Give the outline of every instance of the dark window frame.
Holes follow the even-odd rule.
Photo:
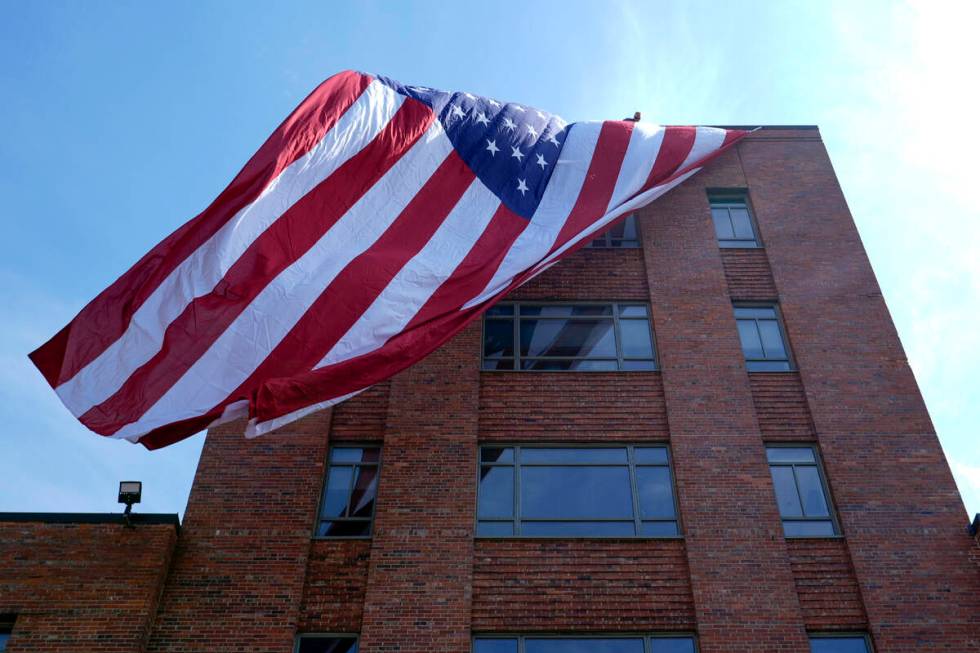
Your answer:
[[[876,652],[871,637],[869,633],[860,631],[815,631],[806,633],[810,642],[815,639],[843,639],[847,638],[854,639],[859,638],[864,640],[866,649],[870,653]]]
[[[736,322],[736,332],[742,352],[747,371],[751,373],[777,373],[796,372],[797,368],[791,345],[785,325],[782,313],[778,302],[746,302],[738,301],[733,303],[733,316]],[[738,318],[738,309],[742,308],[749,309],[773,309],[777,326],[786,355],[786,359],[766,358],[756,358],[750,359],[746,357],[740,334],[738,332],[737,324],[740,319],[753,319],[757,325],[760,318]],[[753,363],[772,363],[774,362],[784,362],[788,364],[788,369],[778,370],[753,369]]]
[[[715,233],[719,247],[723,249],[763,249],[764,245],[750,200],[748,190],[736,188],[732,189],[707,189],[709,210],[719,208],[729,209],[729,217],[731,208],[745,208],[753,235],[752,240],[735,238],[731,239],[718,239],[714,224],[714,218],[712,214],[712,229]]]
[[[0,641],[0,652],[5,651],[6,650],[12,636],[17,616],[15,613],[0,613]]]
[[[481,372],[508,373],[642,373],[659,372],[660,368],[657,342],[653,324],[652,310],[649,302],[641,301],[507,301],[500,302],[495,306],[514,306],[513,316],[483,314],[481,322]],[[605,319],[612,320],[616,347],[616,357],[520,356],[520,329],[521,319],[557,320],[562,319]],[[487,320],[502,322],[508,320],[513,322],[514,353],[512,357],[502,357],[486,358],[485,353],[486,331]],[[628,357],[623,354],[621,321],[643,321],[647,322],[653,358]],[[612,308],[612,316],[585,316],[569,318],[530,315],[523,318],[520,313],[521,306],[535,307],[548,306],[608,306]],[[521,364],[524,360],[547,361],[583,361],[616,362],[616,369],[522,369]],[[641,306],[646,310],[646,317],[624,317],[620,315],[620,307]],[[513,360],[514,366],[510,369],[489,369],[485,367],[486,361]],[[623,369],[624,362],[652,363],[651,369]]]
[[[834,533],[830,535],[794,535],[786,534],[784,525],[784,536],[788,539],[839,539],[844,538],[836,512],[835,504],[825,472],[822,457],[817,443],[809,442],[766,442],[765,447],[767,458],[767,464],[770,469],[774,466],[793,468],[793,475],[798,498],[802,504],[802,494],[799,487],[799,482],[795,469],[797,467],[815,467],[818,476],[828,510],[829,517],[784,517],[780,512],[780,519],[783,524],[787,521],[796,522],[822,522],[831,521]],[[813,454],[815,462],[769,462],[768,457],[768,449],[809,449]],[[778,511],[779,502],[776,493],[775,483],[773,489]]]
[[[359,634],[349,633],[314,632],[312,633],[305,633],[297,634],[294,642],[293,653],[298,653],[302,639],[350,639],[354,640],[357,652],[359,649]]]
[[[676,478],[674,474],[672,452],[667,442],[633,443],[509,443],[490,442],[478,444],[476,472],[476,508],[474,512],[474,537],[480,539],[532,540],[551,539],[601,540],[619,539],[642,540],[675,540],[684,538]],[[557,466],[610,467],[627,467],[629,472],[634,531],[634,535],[527,535],[521,534],[520,493],[520,467],[553,467]],[[479,519],[479,496],[481,472],[483,466],[511,467],[514,471],[513,500],[513,515],[511,519],[499,518]],[[636,467],[666,467],[669,475],[674,513],[674,518],[643,518],[640,513],[638,488],[636,476]],[[627,463],[564,462],[560,463],[520,463],[520,449],[620,449],[627,448]],[[663,448],[667,457],[666,465],[636,462],[635,448]],[[514,463],[483,462],[483,448],[514,448]],[[671,535],[640,535],[640,528],[643,522],[668,523],[674,522],[678,533]],[[508,523],[512,524],[514,535],[478,535],[479,522]],[[535,522],[564,523],[617,522],[624,523],[631,520],[614,518],[592,518],[586,519],[552,518],[525,520]]]
[[[501,639],[506,640],[517,640],[517,653],[525,653],[525,644],[528,639],[534,640],[538,639],[549,640],[576,639],[643,639],[644,653],[652,653],[652,640],[660,639],[685,638],[692,640],[695,653],[699,653],[700,649],[696,633],[690,631],[670,632],[672,631],[634,632],[621,632],[553,633],[546,632],[526,634],[490,633],[474,633],[471,638],[471,651],[475,650],[477,640]]]
[[[640,249],[642,244],[637,212],[632,212],[623,219],[624,229],[626,223],[632,221],[634,230],[637,236],[635,240],[624,238],[614,238],[611,229],[607,228],[603,233],[588,241],[584,248],[589,249]],[[636,243],[628,245],[624,243]],[[614,243],[618,241],[619,245]]]
[[[348,517],[323,519],[322,512],[327,490],[331,466],[331,455],[334,449],[346,449],[367,448],[378,449],[378,461],[374,463],[355,462],[349,463],[337,463],[333,466],[350,466],[354,467],[371,466],[375,467],[379,486],[382,471],[383,457],[383,447],[381,443],[359,442],[338,442],[328,446],[324,473],[321,485],[321,491],[313,528],[313,539],[328,540],[348,540],[369,539],[373,538],[374,523],[377,511],[377,492],[370,517]],[[319,535],[320,526],[325,522],[365,522],[369,522],[368,533],[360,535]],[[348,500],[349,502],[352,488],[348,489]],[[352,480],[357,478],[354,474]]]

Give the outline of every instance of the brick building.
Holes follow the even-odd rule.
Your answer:
[[[241,425],[216,428],[207,437],[182,526],[164,516],[145,515],[129,530],[115,517],[0,516],[0,626],[10,632],[6,650],[331,652],[632,653],[778,651],[980,651],[980,542],[967,531],[964,508],[817,129],[773,127],[755,132],[708,168],[616,230],[541,275],[418,365],[332,410],[312,415],[269,436],[246,441]]]

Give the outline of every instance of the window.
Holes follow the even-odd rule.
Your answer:
[[[380,447],[364,447],[338,446],[331,449],[317,532],[318,537],[364,537],[371,535],[379,473]]]
[[[789,537],[817,537],[838,535],[838,531],[831,513],[827,490],[814,446],[769,446],[766,451],[785,535]]]
[[[477,536],[570,537],[671,537],[679,534],[668,448],[663,446],[583,447],[575,448],[553,447],[485,446],[480,451]]]
[[[756,229],[749,210],[746,194],[740,191],[725,193],[715,193],[709,194],[709,201],[716,234],[720,248],[755,248],[760,247]]]
[[[655,636],[601,637],[525,636],[475,637],[473,647],[473,653],[695,653],[697,649],[694,637],[689,635],[671,636]]]
[[[872,649],[867,635],[861,634],[828,634],[826,635],[812,635],[810,638],[810,645],[811,653],[871,653]]]
[[[630,214],[622,221],[607,230],[586,245],[589,248],[638,248],[640,245],[635,214]]]
[[[15,615],[11,614],[0,614],[0,652],[5,651],[12,633],[15,619]]]
[[[767,306],[736,306],[734,309],[737,327],[748,371],[788,371],[792,369],[785,337],[777,309],[772,305]]]
[[[348,635],[300,635],[297,641],[295,653],[357,653],[358,649],[358,645],[356,636]]]
[[[656,359],[648,307],[641,304],[559,304],[506,303],[493,306],[485,313],[484,328],[483,370],[555,371],[560,370],[587,371],[656,370]]]

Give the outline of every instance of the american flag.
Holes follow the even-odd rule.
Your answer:
[[[566,122],[558,116],[517,103],[402,84],[388,78],[349,71],[325,80],[280,126],[210,206],[151,250],[30,357],[67,407],[91,431],[158,449],[212,425],[247,416],[246,435],[257,435],[352,396],[422,359],[507,293],[585,244],[622,218],[677,186],[744,135],[742,131],[703,127],[663,127],[636,121]]]

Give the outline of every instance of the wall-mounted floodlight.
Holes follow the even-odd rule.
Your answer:
[[[126,505],[124,513],[124,518],[127,526],[132,527],[130,520],[130,516],[133,504],[141,502],[142,483],[139,481],[122,481],[119,483],[118,502]]]

